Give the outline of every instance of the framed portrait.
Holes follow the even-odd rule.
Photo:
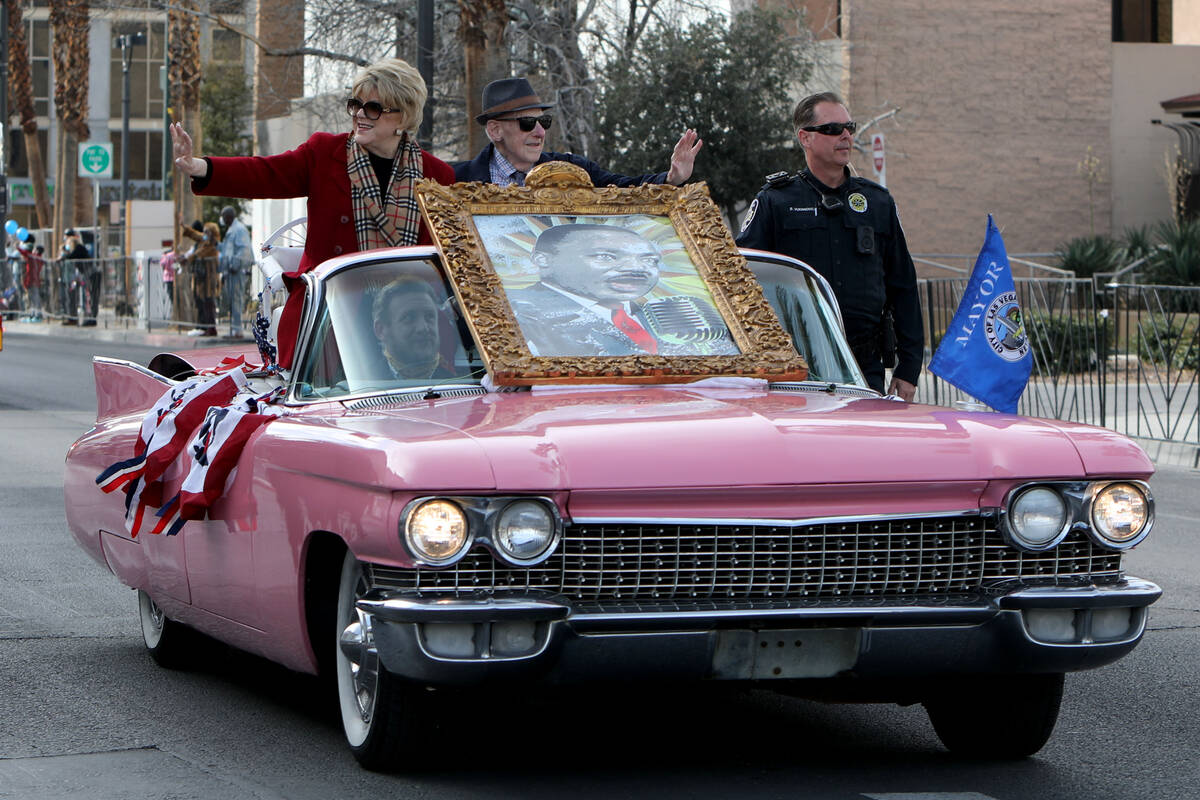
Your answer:
[[[417,196],[462,311],[496,385],[563,383],[660,383],[687,382],[715,376],[747,376],[778,380],[801,380],[808,372],[740,254],[704,184],[594,188],[583,169],[561,162],[550,162],[531,169],[523,188],[468,182],[446,187],[429,180],[418,185]]]

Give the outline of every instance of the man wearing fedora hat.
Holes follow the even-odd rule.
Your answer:
[[[551,161],[565,161],[584,168],[595,186],[633,186],[648,183],[668,183],[679,185],[691,177],[695,156],[703,143],[694,130],[686,130],[675,146],[669,171],[637,176],[625,176],[607,171],[594,162],[572,153],[543,152],[543,146],[547,130],[551,127],[553,116],[545,112],[554,104],[543,103],[526,78],[507,78],[490,82],[483,90],[483,111],[475,120],[485,127],[490,143],[472,160],[454,164],[456,181],[490,182],[501,186],[524,185],[525,174],[536,164]]]

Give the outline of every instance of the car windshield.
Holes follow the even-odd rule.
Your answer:
[[[426,259],[397,259],[367,263],[338,270],[324,280],[309,345],[297,376],[300,398],[331,398],[378,391],[402,390],[448,384],[478,384],[485,370],[444,278],[433,261]]]
[[[322,280],[315,320],[297,377],[297,395],[303,399],[338,398],[359,394],[413,389],[443,385],[477,384],[486,372],[469,329],[459,312],[452,293],[435,260],[417,258],[370,261],[340,268]],[[817,279],[797,266],[753,256],[748,263],[763,287],[764,294],[807,363],[810,381],[866,385],[843,338],[835,309],[823,293]]]
[[[759,257],[748,257],[748,265],[763,288],[765,296],[793,341],[798,352],[804,357],[809,369],[808,380],[844,384],[867,385],[845,340],[835,309],[820,289],[818,279],[796,266]]]

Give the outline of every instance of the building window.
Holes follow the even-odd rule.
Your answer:
[[[1172,0],[1113,0],[1112,11],[1112,40],[1118,42],[1172,43]]]
[[[47,20],[29,20],[27,33],[31,67],[35,112],[39,116],[50,117],[50,102],[53,91],[50,80],[50,26]]]
[[[232,31],[221,29],[213,29],[212,34],[211,62],[238,65],[242,64],[243,46],[243,37]]]
[[[123,22],[112,25],[113,43],[110,60],[110,117],[120,119],[122,115],[123,89],[122,49],[116,45],[116,37],[141,31],[146,33],[147,41],[130,49],[130,117],[136,119],[162,119],[164,111],[164,101],[160,75],[164,65],[165,25],[142,22]]]
[[[131,130],[129,144],[130,168],[128,178],[134,181],[161,181],[163,177],[163,149],[164,135],[162,131]],[[114,153],[114,178],[124,175],[120,164],[122,148],[121,142],[122,134],[119,129],[111,132]]]

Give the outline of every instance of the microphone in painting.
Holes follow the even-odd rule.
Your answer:
[[[715,308],[709,304],[689,295],[675,295],[646,302],[642,308],[651,330],[659,340],[677,343],[695,343],[715,341],[729,337],[727,326]]]

